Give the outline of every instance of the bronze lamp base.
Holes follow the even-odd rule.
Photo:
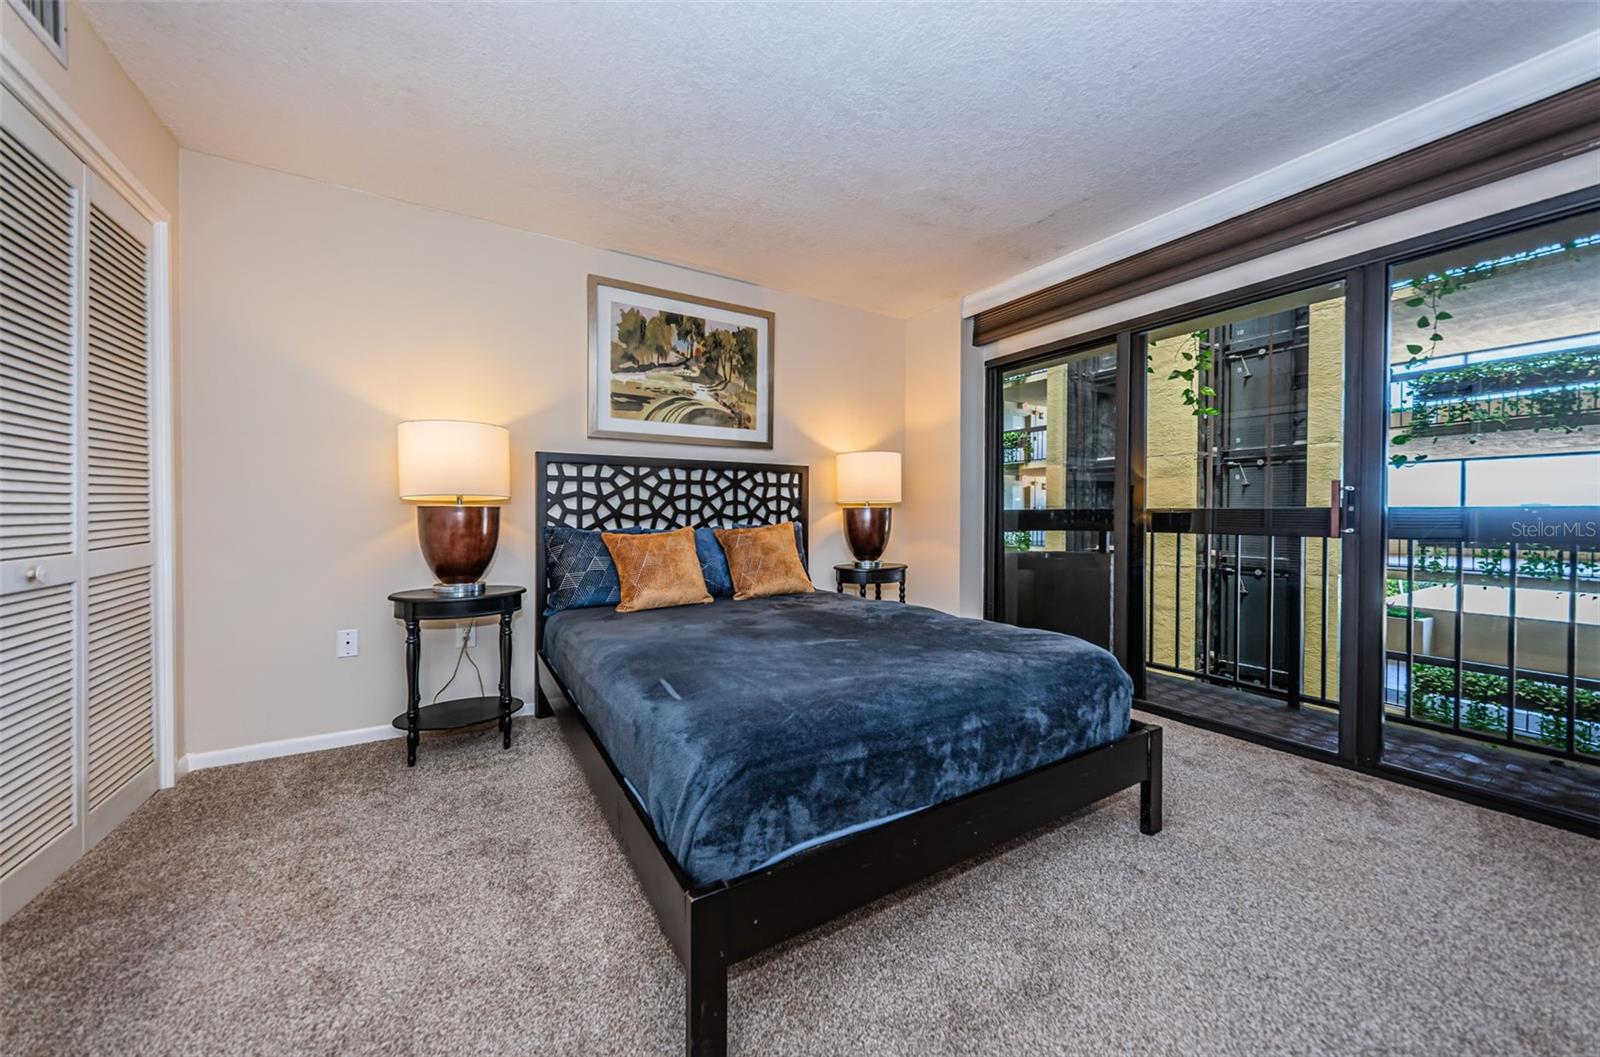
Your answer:
[[[890,536],[892,507],[884,506],[850,506],[843,509],[847,542],[859,568],[875,568],[881,565],[881,557]]]
[[[482,593],[484,586],[480,580],[495,552],[498,540],[500,508],[490,506],[469,506],[456,504],[447,506],[418,506],[417,511],[418,536],[424,557],[438,580],[435,590],[442,594],[468,596]]]

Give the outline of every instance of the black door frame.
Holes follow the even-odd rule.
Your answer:
[[[1338,764],[1458,799],[1600,837],[1600,825],[1570,814],[1387,766],[1382,761],[1383,665],[1358,665],[1358,658],[1383,655],[1385,622],[1359,618],[1383,610],[1386,542],[1388,286],[1391,265],[1600,208],[1600,186],[1593,186],[1244,286],[988,360],[985,364],[985,508],[984,613],[993,620],[999,589],[1000,457],[997,428],[1002,374],[1043,359],[1117,343],[1116,505],[1113,538],[1113,651],[1133,680],[1139,708],[1293,753]],[[1346,421],[1344,463],[1347,483],[1355,486],[1353,540],[1342,568],[1340,748],[1336,757],[1302,744],[1177,713],[1147,701],[1143,653],[1146,504],[1146,403],[1139,351],[1141,332],[1341,279],[1346,283]]]

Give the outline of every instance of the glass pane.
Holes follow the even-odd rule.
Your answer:
[[[1153,676],[1151,697],[1214,719],[1335,751],[1339,729],[1333,711],[1301,706],[1338,705],[1341,542],[1328,536],[1329,517],[1304,515],[1307,509],[1327,508],[1343,475],[1343,445],[1346,301],[1343,283],[1331,283],[1159,328],[1143,334],[1147,371],[1147,505],[1151,514],[1146,550],[1146,659]],[[1232,511],[1225,533],[1209,524],[1219,511]]]
[[[1003,621],[1067,632],[1104,645],[1110,645],[1110,539],[1113,526],[1116,362],[1114,345],[1033,363],[1003,377],[999,419],[1001,498]],[[1103,601],[1104,605],[1084,605],[1085,598]]]
[[[1388,493],[1389,512],[1385,761],[1559,807],[1583,809],[1600,786],[1600,648],[1600,350],[1600,213],[1591,213],[1397,265],[1390,274]],[[1407,516],[1411,506],[1458,507],[1460,516],[1443,520],[1436,509]],[[1528,752],[1566,757],[1572,766],[1545,767]],[[1460,737],[1527,750],[1486,752]]]

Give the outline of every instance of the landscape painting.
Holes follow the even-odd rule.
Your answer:
[[[590,436],[771,448],[773,317],[772,313],[590,276]]]

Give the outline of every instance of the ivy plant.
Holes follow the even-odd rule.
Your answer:
[[[1180,380],[1185,383],[1181,393],[1184,404],[1190,408],[1193,416],[1198,418],[1219,415],[1221,410],[1212,402],[1216,396],[1216,389],[1204,383],[1204,374],[1214,365],[1214,347],[1209,330],[1198,330],[1187,336],[1195,342],[1195,351],[1180,350],[1179,355],[1188,366],[1174,369],[1167,376],[1168,381]],[[1154,374],[1153,357],[1147,354],[1147,374]],[[1152,349],[1158,344],[1152,340],[1147,346]]]
[[[1582,428],[1574,419],[1600,409],[1600,350],[1592,349],[1521,360],[1483,363],[1423,374],[1409,381],[1411,423],[1390,437],[1391,447],[1405,447],[1437,425],[1490,424],[1494,430],[1510,428],[1513,419],[1530,419],[1527,429],[1560,428],[1569,434]],[[1414,326],[1428,335],[1406,345],[1406,368],[1422,367],[1440,354],[1449,322],[1456,318],[1444,302],[1471,286],[1534,259],[1531,255],[1521,255],[1408,280],[1411,296],[1402,303],[1408,308],[1420,310]],[[1425,461],[1428,455],[1393,451],[1389,461],[1396,468]],[[1582,259],[1577,239],[1561,244],[1568,260]],[[1478,436],[1469,432],[1466,442],[1476,445]]]

